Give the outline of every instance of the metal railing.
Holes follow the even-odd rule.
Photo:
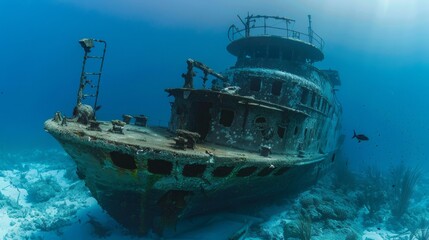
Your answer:
[[[239,28],[233,24],[230,27],[228,31],[228,40],[233,41],[241,38],[245,38],[253,36],[277,36],[304,41],[312,45],[321,50],[323,50],[324,44],[324,40],[317,34],[312,30],[311,25],[311,17],[312,16],[308,15],[309,21],[308,33],[301,32],[291,29],[290,25],[294,23],[295,20],[282,17],[273,16],[257,15],[249,15],[243,20],[239,15],[238,17],[243,24],[245,28]]]

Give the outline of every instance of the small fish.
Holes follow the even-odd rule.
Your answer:
[[[95,107],[95,111],[96,111],[100,110],[102,106],[100,105],[99,105]]]
[[[394,185],[393,183],[392,188],[395,188],[395,184]]]
[[[352,139],[355,138],[357,139],[360,144],[361,141],[365,141],[369,140],[369,138],[363,134],[356,134],[355,130],[354,129],[354,134],[352,138]]]

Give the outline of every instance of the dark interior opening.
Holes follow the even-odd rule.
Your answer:
[[[184,176],[189,177],[202,177],[206,168],[206,165],[200,164],[188,164],[190,165],[185,165],[182,173],[183,173]]]
[[[301,99],[301,103],[305,105],[307,104],[309,95],[309,91],[305,88],[303,88],[302,91]]]
[[[165,160],[153,159],[149,159],[147,163],[148,165],[148,171],[151,173],[156,174],[167,175],[171,174],[172,168],[173,168],[173,164],[170,162]]]
[[[249,167],[246,167],[239,170],[236,175],[238,177],[244,177],[249,176],[254,172],[256,171],[257,167],[253,166]]]
[[[260,91],[261,87],[261,79],[258,77],[252,77],[250,80],[250,90],[253,91]]]
[[[279,138],[283,138],[285,133],[285,127],[278,126],[277,133],[279,137]]]
[[[272,94],[278,96],[281,94],[282,87],[283,83],[282,81],[274,81],[272,85]]]
[[[123,153],[118,151],[113,151],[109,153],[112,161],[116,166],[124,169],[133,170],[137,169],[137,167],[133,156],[128,154]]]
[[[234,117],[234,111],[226,109],[222,109],[221,112],[220,119],[219,123],[226,127],[230,127],[232,124]]]
[[[201,140],[205,139],[210,129],[210,125],[211,117],[210,110],[212,107],[212,103],[210,102],[193,102],[192,104],[192,108],[191,112],[193,113],[193,118],[191,121],[189,128],[192,131],[199,133],[201,137]]]
[[[314,108],[315,107],[316,97],[316,93],[313,93],[311,101],[311,105],[310,106]]]
[[[226,166],[219,166],[221,167],[217,167],[213,172],[212,175],[215,177],[225,177],[227,176],[232,172],[233,168],[234,167]]]
[[[265,176],[269,175],[269,174],[275,170],[275,168],[273,167],[266,167],[262,169],[257,175],[262,177]]]
[[[297,135],[299,131],[299,127],[297,126],[296,126],[294,131],[294,135]]]

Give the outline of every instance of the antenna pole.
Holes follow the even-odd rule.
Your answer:
[[[250,35],[250,19],[249,12],[247,18],[246,16],[245,31],[245,37],[249,37]]]
[[[309,43],[312,44],[313,40],[313,33],[311,23],[312,25],[311,16],[312,15],[308,15],[309,25],[308,29]]]

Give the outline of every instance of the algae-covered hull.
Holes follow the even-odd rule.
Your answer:
[[[260,155],[207,145],[198,147],[191,151],[185,151],[172,148],[175,143],[166,129],[152,129],[130,125],[125,126],[125,134],[115,134],[108,131],[112,126],[108,123],[101,124],[101,131],[91,131],[79,123],[69,122],[65,126],[54,120],[47,120],[44,128],[56,138],[71,157],[76,161],[78,174],[85,182],[94,197],[105,210],[121,224],[135,233],[144,234],[151,230],[160,233],[167,227],[174,227],[178,220],[230,206],[239,205],[297,190],[315,182],[329,167],[333,155],[321,155],[314,159],[290,157],[272,155],[270,159],[265,158]]]
[[[107,212],[120,223],[135,233],[144,234],[152,230],[160,234],[168,227],[173,227],[182,219],[227,207],[236,206],[300,190],[313,183],[329,169],[341,144],[341,122],[342,108],[335,94],[341,83],[338,71],[317,69],[313,64],[324,59],[323,49],[324,41],[312,30],[310,16],[307,34],[293,30],[289,26],[294,20],[274,16],[248,15],[244,20],[240,18],[245,28],[241,29],[232,24],[227,34],[231,42],[226,49],[237,58],[236,64],[221,74],[198,61],[188,58],[186,72],[182,74],[184,86],[164,89],[174,100],[170,101],[171,111],[167,129],[147,127],[147,117],[143,115],[123,115],[122,121],[101,122],[96,119],[99,86],[107,44],[104,40],[82,39],[80,43],[85,52],[76,105],[72,117],[67,118],[58,112],[53,119],[45,122],[45,129],[57,139],[76,162],[78,175],[83,179],[93,195]],[[87,60],[100,62],[99,70],[87,70]],[[193,85],[196,79],[204,80],[198,89]],[[96,44],[103,47],[98,55],[94,54]],[[92,106],[84,103],[91,97],[95,98]],[[195,70],[199,70],[199,78]]]

